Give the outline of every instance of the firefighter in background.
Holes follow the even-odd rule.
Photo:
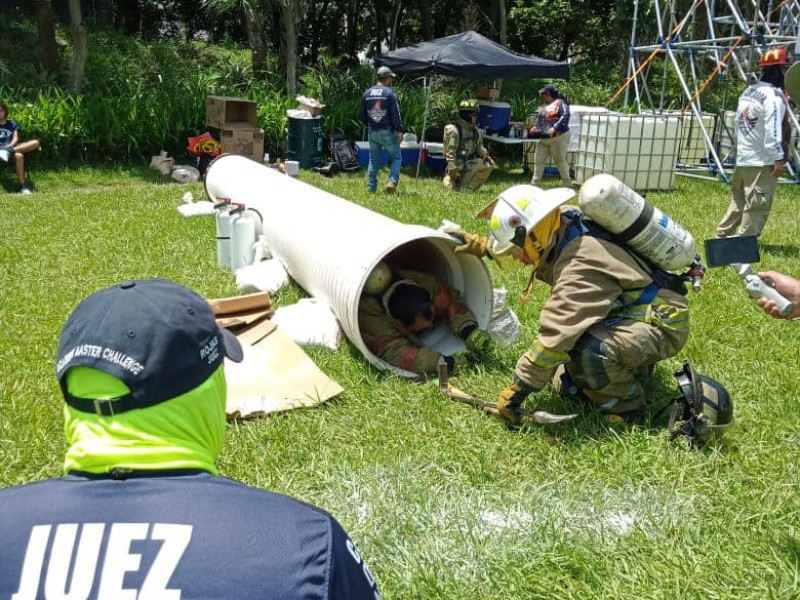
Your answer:
[[[476,126],[477,116],[477,101],[473,99],[461,101],[458,111],[458,117],[456,121],[445,126],[443,137],[444,154],[446,162],[446,172],[443,182],[445,187],[452,190],[461,190],[465,189],[478,190],[488,178],[495,163],[483,144],[481,135]]]
[[[359,327],[365,344],[376,355],[396,367],[419,374],[436,374],[440,352],[425,346],[417,336],[444,322],[451,332],[465,342],[466,349],[449,356],[443,356],[451,373],[456,366],[466,363],[471,354],[479,354],[492,350],[493,344],[487,332],[479,329],[475,316],[462,300],[459,292],[446,283],[438,280],[430,274],[408,270],[401,270],[395,273],[384,263],[380,263],[368,278],[359,305]]]
[[[736,114],[737,140],[736,163],[731,184],[732,198],[727,211],[717,226],[717,237],[736,235],[760,235],[768,218],[778,181],[788,158],[789,140],[791,132],[788,117],[788,104],[783,92],[785,71],[790,65],[785,48],[776,48],[765,52],[760,61],[763,72],[758,82],[746,88],[739,98]]]
[[[535,277],[551,286],[551,293],[541,311],[538,334],[532,346],[517,362],[511,383],[498,397],[499,414],[512,426],[520,423],[520,407],[529,395],[550,383],[565,396],[585,400],[607,415],[610,421],[632,420],[642,411],[644,399],[644,384],[657,362],[675,355],[685,345],[689,332],[689,317],[684,288],[673,280],[678,277],[650,265],[627,247],[611,240],[609,233],[590,220],[578,208],[560,206],[576,195],[571,189],[557,188],[546,191],[525,184],[505,191],[481,215],[491,212],[489,238],[457,231],[465,240],[455,251],[493,258],[501,269],[514,264],[528,264],[533,270],[526,295]]]
[[[534,158],[534,172],[531,184],[540,187],[547,161],[550,156],[557,167],[564,186],[570,187],[572,182],[566,157],[570,139],[570,132],[569,128],[570,112],[568,103],[560,94],[556,85],[548,84],[538,91],[544,103],[538,109],[535,123],[529,133],[529,137],[540,138],[535,145]]]

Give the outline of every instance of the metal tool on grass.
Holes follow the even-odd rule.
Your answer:
[[[447,363],[441,358],[438,365],[438,385],[439,391],[455,401],[464,403],[483,410],[489,414],[494,415],[498,414],[497,403],[474,397],[452,386],[448,381],[448,370]],[[534,411],[520,410],[520,415],[524,417],[531,417],[536,423],[543,424],[554,424],[568,421],[577,417],[577,414],[563,415],[557,415],[541,410]]]

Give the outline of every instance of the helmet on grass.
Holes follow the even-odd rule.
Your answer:
[[[733,403],[726,389],[717,381],[710,377],[698,374],[689,361],[685,360],[682,368],[674,373],[681,395],[673,399],[673,408],[669,423],[669,427],[672,440],[682,435],[687,437],[691,443],[708,443],[719,439],[729,427],[733,425]],[[682,425],[676,428],[677,412],[683,406]]]

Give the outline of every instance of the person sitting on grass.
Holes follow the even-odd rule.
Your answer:
[[[24,155],[39,148],[39,140],[20,141],[20,126],[16,121],[8,119],[8,106],[0,100],[0,162],[10,162],[13,157],[19,187],[18,192],[24,195],[28,195],[32,192],[25,183],[24,168]]]

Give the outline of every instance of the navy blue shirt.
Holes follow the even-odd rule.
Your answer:
[[[362,96],[361,105],[361,120],[371,129],[387,129],[402,133],[402,121],[399,103],[396,95],[390,86],[378,84],[367,89]]]
[[[21,128],[17,122],[13,120],[6,120],[6,122],[0,125],[0,147],[8,146],[11,142],[15,131],[20,131]]]
[[[0,490],[0,599],[29,600],[60,597],[83,599],[111,598],[245,599],[380,599],[380,595],[367,566],[337,521],[324,511],[289,498],[195,470],[131,476],[123,481],[81,473]]]

